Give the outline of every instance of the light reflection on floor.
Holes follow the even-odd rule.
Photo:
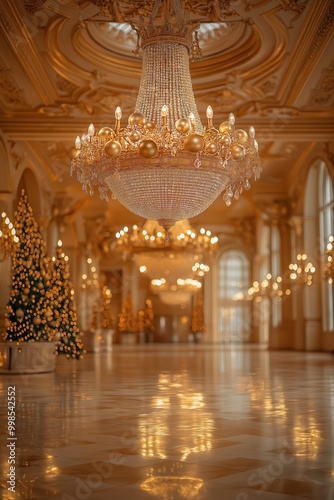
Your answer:
[[[259,497],[265,500],[286,500],[294,498],[334,499],[333,431],[334,407],[334,356],[325,353],[273,352],[252,348],[200,345],[161,345],[115,346],[112,353],[88,354],[81,363],[59,358],[56,372],[49,374],[0,376],[1,402],[7,401],[7,386],[16,385],[16,498],[98,499],[144,499],[251,500]],[[6,446],[7,407],[1,404],[1,470],[2,499],[7,500],[14,498],[7,490],[8,450]]]

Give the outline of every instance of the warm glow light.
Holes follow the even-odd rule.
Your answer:
[[[238,199],[244,189],[250,189],[250,178],[258,179],[262,170],[253,126],[248,133],[242,129],[235,130],[235,117],[231,112],[228,119],[215,128],[213,124],[213,110],[211,106],[206,107],[207,127],[202,125],[192,88],[189,67],[189,56],[195,56],[199,51],[197,39],[193,37],[194,23],[185,16],[181,8],[171,9],[172,2],[158,2],[154,4],[155,15],[143,21],[142,27],[131,23],[138,35],[138,45],[143,51],[144,68],[134,113],[129,116],[127,124],[121,124],[122,114],[120,108],[116,108],[114,129],[108,126],[96,131],[91,123],[87,132],[75,139],[76,154],[71,163],[71,175],[75,170],[84,190],[92,195],[96,185],[102,199],[108,199],[108,191],[131,211],[141,217],[158,221],[168,231],[177,221],[200,214],[223,192],[223,199],[227,206],[231,206],[232,198]],[[161,24],[155,22],[156,15],[163,3],[165,7]],[[174,62],[166,63],[166,52],[169,60]]]

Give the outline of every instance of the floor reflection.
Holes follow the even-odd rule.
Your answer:
[[[189,346],[149,345],[136,347],[116,346],[111,353],[88,354],[82,362],[74,363],[59,358],[56,373],[24,376],[1,376],[0,381],[1,398],[5,401],[8,385],[15,385],[17,396],[16,416],[17,420],[16,497],[24,499],[60,498],[67,499],[121,500],[126,497],[136,500],[169,499],[220,500],[253,499],[265,490],[265,500],[334,498],[334,454],[333,437],[334,365],[332,356],[324,353],[278,352],[272,353],[252,348],[198,345]],[[14,497],[7,491],[8,453],[3,445],[0,450],[1,480],[1,499],[10,500]],[[6,424],[7,412],[5,405],[1,405],[0,418]],[[0,428],[2,442],[7,441],[6,426]]]

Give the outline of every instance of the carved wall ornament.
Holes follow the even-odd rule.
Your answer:
[[[334,95],[334,61],[330,68],[325,68],[322,72],[320,82],[317,87],[312,90],[310,101],[309,101],[311,105],[326,107],[333,107]]]
[[[26,50],[23,38],[17,34],[17,33],[1,8],[1,3],[0,6],[0,24],[8,39],[10,44],[15,47],[16,54],[23,58],[26,54]]]
[[[278,200],[274,200],[270,202],[260,202],[259,206],[265,220],[271,225],[276,225],[280,224],[285,223],[289,215],[290,211],[290,204],[288,200],[284,199],[280,199]]]
[[[256,223],[255,217],[244,217],[246,218],[234,219],[234,227],[235,235],[241,239],[248,248],[252,247],[255,248]]]
[[[27,152],[23,150],[19,142],[14,142],[14,141],[8,143],[9,147],[9,152],[11,156],[15,171],[17,172],[21,170],[22,171],[26,168],[31,168],[31,161],[29,157]]]
[[[57,104],[38,107],[37,112],[47,116],[53,117],[62,116],[67,116],[70,114],[71,108],[72,107],[67,104],[63,103],[61,103]]]
[[[37,11],[43,8],[44,4],[47,3],[47,0],[24,0],[24,4],[26,11],[30,13],[30,14],[34,14]]]
[[[73,93],[77,88],[77,86],[73,83],[61,76],[62,75],[56,74],[56,79],[57,87],[61,93],[68,96],[73,94]]]
[[[266,81],[261,85],[259,87],[265,96],[270,96],[274,95],[275,91],[277,87],[277,79],[276,77]]]
[[[297,237],[301,237],[303,233],[304,225],[304,220],[303,216],[299,215],[294,215],[292,216],[291,216],[288,222],[289,222],[289,226],[293,229]]]
[[[77,201],[73,201],[72,197],[63,192],[61,192],[56,194],[52,208],[52,219],[56,221],[57,225],[61,226],[68,225],[72,224],[81,208],[86,204],[87,200],[86,198]]]
[[[140,16],[148,18],[153,13],[154,0],[91,0],[100,10],[99,15],[115,22],[127,22]],[[233,7],[234,0],[196,0],[196,3],[192,0],[184,0],[183,4],[186,15],[195,20],[200,19],[204,22],[223,22],[225,18],[236,17],[240,20],[240,16]],[[180,3],[174,0],[176,7]],[[159,12],[157,18],[161,17]],[[156,5],[163,3],[161,1]]]
[[[292,18],[288,27],[289,29],[293,27],[294,23],[300,16],[303,12],[309,0],[280,0],[280,3],[283,10],[288,12],[291,13],[295,14],[293,18]]]
[[[288,121],[289,119],[297,116],[301,114],[301,112],[298,108],[292,107],[280,106],[273,106],[263,105],[260,114],[263,116],[267,116],[280,118],[282,120],[284,119]]]
[[[113,92],[108,88],[98,88],[94,90],[89,89],[80,96],[80,99],[76,108],[84,112],[89,112],[89,114],[99,114],[103,113],[108,114],[113,114],[117,106],[121,107],[124,114],[131,114],[135,106],[137,94],[135,92],[131,93],[117,93]]]
[[[298,89],[300,86],[300,82],[303,82],[305,79],[305,75],[308,75],[313,62],[315,59],[317,54],[321,49],[323,43],[328,34],[328,32],[332,30],[334,22],[334,3],[332,0],[323,18],[315,36],[312,44],[308,52],[307,57],[304,62],[302,69],[295,84]]]
[[[27,103],[24,96],[23,90],[18,87],[15,80],[14,73],[12,69],[0,69],[0,98],[6,106],[11,107],[9,108],[27,106]]]

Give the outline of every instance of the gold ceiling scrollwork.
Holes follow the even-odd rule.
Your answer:
[[[10,69],[0,69],[0,103],[4,103],[4,107],[10,107],[21,106],[27,107],[27,103],[25,99],[23,91],[17,86],[14,75],[13,71]]]
[[[45,0],[24,0],[24,5],[27,12],[33,15],[34,13],[43,8],[44,4],[48,2]]]
[[[93,3],[100,8],[100,15],[117,22],[126,22],[138,16],[149,17],[151,16],[154,0],[137,0],[133,1],[127,0],[92,0]],[[230,0],[198,0],[194,3],[193,0],[183,0],[184,8],[187,15],[203,22],[223,22],[226,18],[235,17],[241,18],[233,8],[233,2]]]
[[[323,108],[333,108],[334,102],[334,61],[331,66],[332,67],[326,68],[322,71],[322,77],[320,83],[317,87],[313,89],[310,99],[309,104],[313,107],[319,108],[320,105]]]

